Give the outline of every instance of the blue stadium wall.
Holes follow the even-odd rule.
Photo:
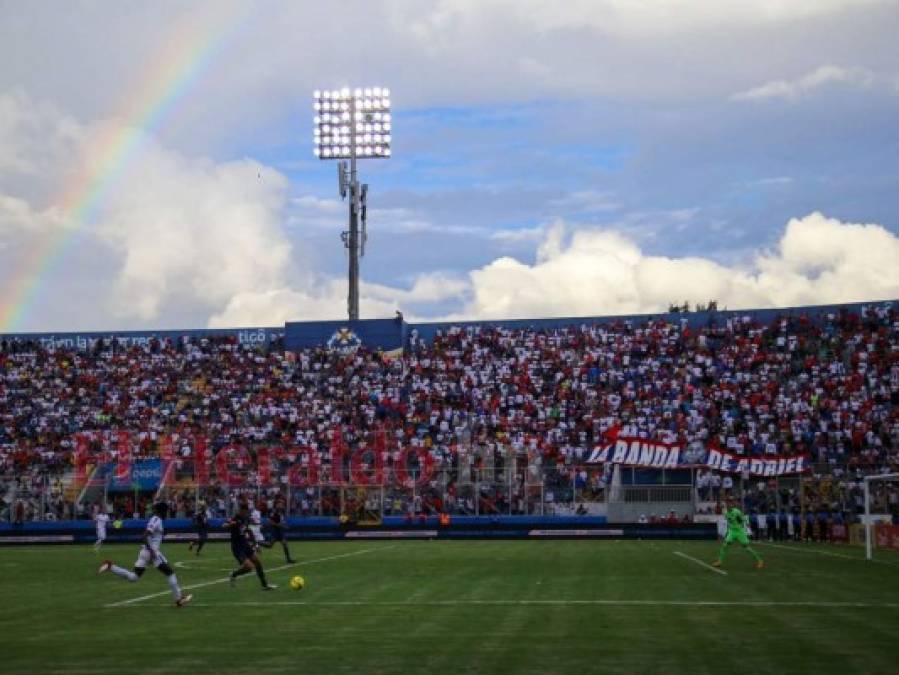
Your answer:
[[[593,317],[577,317],[461,322],[407,323],[399,318],[350,321],[289,322],[280,327],[258,327],[222,329],[153,330],[148,331],[27,333],[0,334],[0,339],[8,341],[35,341],[46,347],[90,349],[101,339],[112,339],[124,347],[144,345],[152,338],[167,338],[176,340],[184,336],[195,338],[230,336],[239,344],[266,345],[282,339],[285,349],[293,350],[321,346],[348,348],[359,345],[389,351],[406,347],[412,334],[430,343],[438,332],[453,326],[480,326],[516,329],[547,329],[588,323],[609,324],[624,321],[640,323],[650,320],[686,321],[692,329],[725,324],[728,318],[747,316],[765,324],[777,317],[805,315],[815,321],[830,313],[899,301],[872,301],[863,303],[749,310],[727,310],[681,314],[668,313]]]
[[[607,523],[605,517],[589,516],[556,517],[552,516],[453,516],[448,525],[440,525],[436,516],[410,521],[403,517],[386,517],[377,525],[341,524],[337,517],[288,518],[288,539],[300,541],[337,541],[419,539],[641,539],[714,540],[717,536],[716,524],[698,523],[665,525],[661,524]],[[19,524],[0,523],[0,546],[11,545],[92,543],[96,539],[94,522],[83,520],[60,522],[30,522]],[[139,541],[147,520],[125,520],[120,529],[108,528],[108,543],[135,543]],[[166,519],[166,541],[170,544],[195,539],[195,530],[190,519]],[[229,536],[223,529],[223,519],[211,519],[209,537],[211,541],[226,541]]]

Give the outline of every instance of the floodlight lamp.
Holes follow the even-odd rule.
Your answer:
[[[384,144],[389,144],[391,141],[391,137],[389,134],[382,136]]]
[[[390,93],[388,88],[384,87],[386,88],[382,88],[382,96],[385,98],[389,98]]]
[[[390,100],[386,98],[383,98],[381,102],[383,108],[388,109],[390,108]]]
[[[357,87],[354,91],[354,97],[356,98],[360,98],[363,94],[362,89]]]
[[[372,96],[372,89],[370,88],[365,88],[364,91],[364,95],[367,99],[368,98]]]
[[[346,101],[342,101],[340,105],[340,109],[343,111],[347,111],[349,109],[349,105]]]
[[[382,96],[381,95],[381,88],[379,87],[373,87],[372,92],[373,96],[378,97]]]
[[[350,120],[350,116],[349,112],[343,112],[341,116],[342,120],[347,121],[349,121]]]
[[[326,148],[328,147],[324,148],[322,152],[323,156],[328,157],[329,157],[331,156],[331,152],[330,148]]]
[[[320,99],[322,94],[320,90],[315,90],[313,94],[313,95],[315,99]]]
[[[385,148],[384,151],[384,155],[389,157],[391,155],[391,151],[390,148]]]
[[[371,146],[366,146],[365,149],[365,154],[368,155],[372,154],[372,150]]]
[[[382,124],[382,130],[385,131],[390,131],[391,129],[391,125],[389,122],[385,122],[387,123]]]
[[[320,111],[322,108],[321,104],[318,102],[317,101],[314,105],[314,110],[316,111]]]
[[[349,98],[350,94],[350,92],[349,88],[344,87],[343,89],[342,87],[340,94],[341,94],[341,98],[345,98],[343,99]]]
[[[363,103],[363,108],[366,109],[371,109],[372,107],[372,101],[370,98],[366,98]]]
[[[315,156],[320,156],[321,152],[321,150],[317,147],[315,147],[313,151]]]
[[[391,121],[391,117],[390,113],[386,113],[382,116],[382,120],[385,122],[389,122]]]

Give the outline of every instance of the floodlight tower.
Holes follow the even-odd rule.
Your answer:
[[[381,87],[314,91],[314,154],[322,160],[338,159],[338,183],[340,196],[345,199],[349,196],[349,230],[341,233],[341,238],[349,254],[348,316],[351,321],[359,319],[359,258],[364,256],[366,239],[367,184],[359,185],[357,174],[357,159],[388,159],[391,154],[391,107],[389,89]]]

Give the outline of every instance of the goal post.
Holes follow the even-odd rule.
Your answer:
[[[873,556],[873,523],[871,519],[871,483],[877,481],[894,481],[899,482],[899,473],[888,473],[884,474],[868,476],[863,479],[864,503],[865,553],[867,560],[871,560]]]

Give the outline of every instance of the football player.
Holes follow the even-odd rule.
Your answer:
[[[250,510],[246,503],[241,503],[237,513],[225,523],[224,527],[228,529],[231,537],[231,547],[232,553],[239,564],[238,568],[231,572],[230,577],[231,586],[235,585],[237,577],[246,574],[255,569],[257,575],[264,590],[272,590],[276,587],[267,582],[261,561],[258,556],[256,543],[249,527]]]
[[[99,569],[98,573],[110,572],[130,582],[137,582],[146,570],[147,565],[151,564],[165,575],[172,591],[176,607],[180,608],[192,600],[192,594],[184,595],[179,585],[174,571],[161,551],[160,547],[164,537],[164,528],[163,523],[168,511],[167,503],[155,503],[153,509],[155,514],[148,522],[142,537],[142,545],[132,571],[123,568],[116,565],[110,560],[105,560]]]

